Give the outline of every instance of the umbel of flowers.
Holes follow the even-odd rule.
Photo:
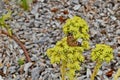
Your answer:
[[[97,74],[97,73],[103,62],[105,62],[109,63],[113,58],[113,50],[110,46],[103,44],[96,44],[96,48],[92,50],[91,57],[93,61],[96,61],[96,65],[94,69],[93,74],[91,76],[91,80],[95,80],[94,79]]]
[[[84,50],[89,48],[89,43],[88,26],[86,22],[86,21],[79,17],[76,16],[72,18],[67,20],[65,25],[63,27],[63,32],[65,33],[65,37],[61,40],[57,42],[55,46],[53,48],[49,48],[47,51],[47,54],[50,59],[52,64],[56,63],[59,64],[60,64],[60,68],[61,72],[62,80],[66,80],[65,79],[66,74],[70,80],[74,80],[75,75],[75,71],[78,70],[80,70],[80,63],[84,61],[84,56],[82,54]]]

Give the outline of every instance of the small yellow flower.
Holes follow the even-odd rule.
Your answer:
[[[103,44],[97,44],[95,49],[92,50],[91,57],[93,61],[97,61],[98,60],[104,62],[102,61],[110,62],[113,58],[113,50],[110,46]]]

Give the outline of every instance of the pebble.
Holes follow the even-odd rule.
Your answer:
[[[37,56],[33,54],[31,58],[32,61],[37,61],[38,59],[38,57]]]
[[[32,80],[38,80],[38,79],[40,75],[39,74],[41,70],[39,67],[35,67],[37,68],[33,68],[31,72]]]
[[[115,14],[114,13],[111,9],[107,8],[107,9],[111,14]]]
[[[97,74],[97,75],[101,76],[103,73],[100,69]]]
[[[90,77],[92,73],[90,69],[88,67],[87,70],[87,75],[86,75],[88,79]]]
[[[117,18],[113,16],[111,16],[112,21],[113,20],[116,20]]]
[[[11,74],[16,72],[16,66],[11,66],[10,68],[9,66],[9,71]]]
[[[71,3],[79,4],[79,0],[70,0],[73,2]]]
[[[44,2],[46,0],[40,0],[38,1]]]
[[[87,77],[84,75],[79,77],[78,76],[77,80],[83,80]]]
[[[24,71],[27,72],[28,72],[29,67],[32,66],[33,63],[31,62],[29,62],[25,64],[24,67]]]
[[[0,80],[4,80],[2,76],[0,74]]]
[[[116,35],[120,35],[120,29],[117,29],[116,31]]]
[[[7,68],[3,65],[6,65],[6,63],[9,63],[10,70],[9,76],[5,77],[5,80],[19,80],[19,79],[23,80],[28,76],[32,77],[33,80],[60,80],[60,76],[59,65],[53,65],[52,67],[50,61],[46,55],[46,50],[51,47],[54,47],[57,41],[62,39],[63,36],[64,38],[64,34],[62,31],[62,26],[66,23],[55,19],[60,16],[64,18],[71,18],[75,15],[80,16],[87,21],[87,22],[89,26],[90,37],[93,38],[90,42],[90,45],[93,49],[96,43],[104,43],[112,46],[113,45],[118,46],[116,47],[114,49],[114,54],[116,54],[117,55],[120,50],[118,45],[119,45],[120,41],[117,38],[120,34],[119,26],[120,24],[119,18],[120,20],[119,13],[120,13],[119,8],[119,3],[116,1],[98,0],[99,1],[85,0],[64,0],[64,3],[63,0],[35,0],[38,2],[33,4],[32,3],[31,10],[29,11],[24,11],[17,5],[15,0],[11,0],[8,4],[13,5],[11,9],[12,10],[14,10],[12,16],[13,19],[11,21],[7,20],[13,30],[13,32],[20,40],[26,47],[29,53],[31,60],[35,63],[33,64],[32,63],[32,62],[24,64],[24,70],[23,74],[19,74],[17,68],[20,67],[16,64],[18,59],[23,55],[24,57],[23,52],[17,43],[12,41],[11,39],[6,36],[4,36],[0,35],[0,45],[1,61],[3,66],[0,67],[1,70],[2,68],[5,74],[7,71]],[[87,65],[87,70],[85,69],[78,75],[77,80],[90,80],[91,68],[93,68],[95,63],[88,61],[86,67]],[[101,76],[105,73],[105,71],[109,68],[105,66],[107,65],[103,65],[101,70],[98,73],[97,80],[102,80],[101,77],[102,76],[106,80],[112,80],[111,78],[104,76],[106,75]],[[8,5],[1,2],[0,1],[0,5],[5,5],[1,7],[0,8],[0,16],[1,14],[2,13],[6,13],[6,9],[4,8],[8,6]],[[115,61],[119,63],[115,66],[116,70],[118,68],[120,63],[119,62],[120,59],[115,57]],[[55,13],[51,12],[51,9],[54,7],[58,8],[58,11]],[[69,14],[63,14],[65,13],[61,12],[65,10],[69,10]],[[86,57],[88,57],[90,53],[90,51],[84,53],[88,56]],[[101,30],[105,30],[105,34],[101,34]],[[86,10],[87,7],[84,5],[87,5],[90,10]],[[32,65],[34,66],[33,69],[29,69]],[[12,55],[8,55],[12,52],[13,53]],[[43,61],[38,60],[43,58]],[[19,51],[21,54],[17,55]],[[44,68],[40,67],[44,65]],[[85,66],[82,67],[85,68]],[[81,39],[80,42],[82,41]]]
[[[75,10],[78,10],[80,7],[80,5],[76,5],[72,8]]]
[[[19,49],[20,54],[23,54],[25,52],[21,49]]]

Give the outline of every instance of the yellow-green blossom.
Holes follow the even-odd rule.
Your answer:
[[[113,58],[113,50],[110,46],[103,44],[97,44],[95,49],[92,50],[91,57],[93,61],[98,61],[98,60],[102,62],[106,61],[104,62],[110,62]]]
[[[84,48],[80,47],[81,46],[72,47],[67,44],[67,42],[65,42],[67,39],[67,37],[63,38],[62,40],[57,42],[55,47],[51,48],[47,50],[47,54],[50,59],[52,64],[55,63],[59,64],[63,62],[66,63],[66,69],[68,69],[67,72],[69,74],[69,78],[71,76],[73,76],[76,74],[73,75],[74,72],[75,74],[75,71],[80,69],[80,63],[84,61],[84,56],[82,54]],[[68,72],[73,72],[71,73]]]
[[[110,62],[113,58],[113,50],[110,46],[103,44],[96,44],[96,48],[92,50],[91,57],[93,61],[96,61],[96,67],[95,65],[94,70],[91,76],[91,80],[96,80],[94,79],[97,74],[97,73],[103,62]]]
[[[60,64],[61,66],[62,80],[65,80],[63,79],[64,75],[64,74],[68,75],[70,80],[74,80],[75,72],[75,71],[80,69],[80,65],[82,61],[83,63],[84,59],[84,56],[82,54],[84,50],[89,48],[89,39],[88,28],[87,23],[81,18],[76,16],[72,18],[67,20],[66,24],[64,25],[63,30],[66,36],[69,36],[69,34],[73,34],[71,35],[75,38],[76,42],[79,38],[80,39],[83,41],[79,43],[82,45],[78,46],[69,46],[67,41],[68,39],[68,37],[65,37],[61,40],[56,43],[56,47],[55,45],[54,47],[47,50],[47,54],[50,59],[52,64],[55,63]]]
[[[76,40],[81,39],[82,39],[83,42],[80,43],[83,45],[81,45],[84,49],[88,49],[89,47],[89,37],[88,30],[88,26],[86,22],[86,21],[81,18],[77,16],[76,16],[72,18],[67,20],[65,25],[63,26],[63,30],[66,35],[72,34],[73,36]]]
[[[81,38],[85,40],[88,40],[89,39],[89,35],[85,33],[88,33],[88,26],[85,20],[77,16],[75,16],[72,18],[67,20],[65,25],[63,26],[63,30],[66,35],[68,35],[70,33],[75,37],[73,38],[77,39]]]

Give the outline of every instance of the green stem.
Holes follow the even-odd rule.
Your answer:
[[[94,80],[95,76],[96,76],[98,71],[101,66],[101,64],[98,60],[96,63],[96,65],[93,72],[91,76],[91,80]]]
[[[62,80],[65,80],[65,67],[66,69],[64,61],[61,66],[61,70]]]
[[[114,80],[118,80],[118,78],[120,75],[120,67],[114,77]]]
[[[20,0],[22,1],[22,5],[24,9],[24,10],[28,10],[29,9],[29,5],[27,1],[28,0]]]

